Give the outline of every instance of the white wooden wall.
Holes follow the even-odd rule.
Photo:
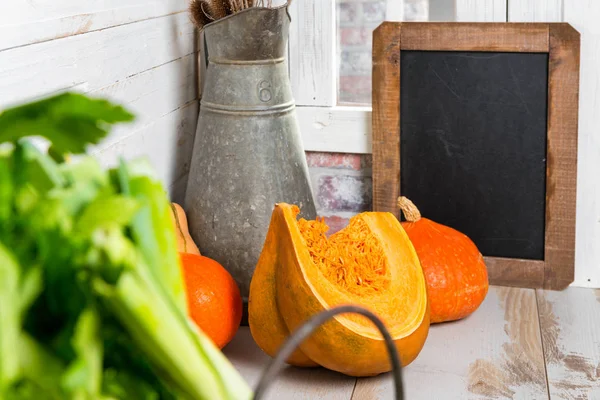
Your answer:
[[[0,108],[52,93],[69,89],[96,95],[107,96],[131,109],[138,117],[135,123],[117,127],[105,141],[91,150],[106,166],[115,163],[120,154],[126,157],[147,156],[174,199],[180,201],[185,190],[198,113],[195,32],[188,16],[186,0],[48,0],[4,1],[0,3]]]

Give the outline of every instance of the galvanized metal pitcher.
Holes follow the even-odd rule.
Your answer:
[[[307,165],[296,117],[295,107],[285,57],[290,19],[287,6],[272,9],[253,7],[209,24],[204,27],[205,41],[208,51],[208,62],[185,202],[191,235],[198,244],[202,254],[219,262],[234,276],[246,303],[251,279],[263,245],[274,205],[279,201],[299,205],[302,217],[314,219],[316,214],[308,173]]]

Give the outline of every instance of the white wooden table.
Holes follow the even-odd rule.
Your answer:
[[[554,292],[526,289],[492,287],[484,303],[472,316],[457,322],[433,325],[424,348],[417,359],[405,369],[403,376],[407,400],[496,399],[555,399],[600,400],[600,290],[570,288],[562,292]],[[352,378],[320,368],[304,369],[287,367],[270,386],[268,398],[280,400],[312,399],[335,400],[394,400],[392,377],[388,374],[370,378]],[[223,350],[253,388],[270,359],[256,346],[247,327],[241,327],[235,339]]]

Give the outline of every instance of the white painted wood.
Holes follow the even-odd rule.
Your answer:
[[[569,288],[562,292],[538,291],[538,304],[551,398],[564,400],[579,399],[600,400],[600,292],[585,288]]]
[[[371,153],[372,128],[371,123],[371,107],[297,107],[297,114],[305,150],[312,151],[356,153]]]
[[[290,78],[295,99],[297,105],[332,106],[337,102],[336,82],[337,84],[336,41],[337,33],[336,24],[335,0],[293,0],[289,9],[292,21],[290,26],[289,45]]]
[[[404,20],[404,12],[406,0],[395,0],[389,1],[386,2],[386,13],[385,15],[386,21],[395,21],[400,22]]]
[[[600,26],[600,2],[595,0],[564,0],[564,21],[570,23],[581,35],[580,83],[578,163],[576,239],[576,259],[575,286],[586,286],[600,288],[600,220],[600,182],[597,175],[600,170]]]
[[[31,0],[29,1],[4,1],[0,3],[0,50],[89,32],[184,11],[188,8],[186,0],[105,0],[101,1],[61,0]]]
[[[537,314],[535,291],[527,289],[492,287],[483,304],[468,318],[452,323],[433,325],[422,352],[414,362],[404,369],[404,380],[407,400],[503,399],[548,399],[545,377],[544,363]],[[391,400],[395,399],[390,373],[373,378],[362,378],[358,380],[353,399]]]
[[[506,22],[507,4],[507,0],[456,0],[455,6],[456,14],[455,12],[456,21],[463,22]]]
[[[562,22],[562,12],[563,0],[508,0],[508,22]]]
[[[193,101],[197,98],[196,88],[194,84],[196,67],[195,60],[195,54],[191,54],[132,76],[122,81],[116,82],[106,87],[90,92],[89,95],[104,97],[121,104],[136,115],[136,120],[130,124],[116,126],[106,139],[91,151],[99,151],[113,144],[122,138],[149,125],[164,116]]]
[[[89,149],[89,153],[96,155],[104,166],[114,165],[120,156],[127,158],[142,156],[148,157],[158,176],[174,198],[183,199],[198,115],[196,61],[193,26],[184,10],[187,4],[184,0],[147,1],[137,0],[109,0],[101,2],[61,0],[31,0],[26,2],[14,2],[0,5],[0,43],[9,49],[0,50],[0,108],[27,101],[67,89],[107,98],[124,105],[137,116],[135,123],[117,126],[103,143]],[[76,24],[82,21],[86,27],[76,32],[70,32],[69,24]]]
[[[312,368],[306,369],[287,367],[271,383],[265,398],[269,400],[350,400],[356,379],[339,374],[320,368]],[[253,340],[248,327],[240,327],[236,337],[223,350],[225,354],[252,388],[256,387],[261,376],[271,359],[259,349]]]
[[[194,101],[170,113],[145,126],[107,147],[93,153],[103,166],[113,166],[117,165],[119,158],[130,159],[140,157],[144,157],[148,159],[165,187],[170,187],[188,173],[195,135],[198,112],[198,102]]]
[[[44,94],[77,86],[80,90],[87,91],[95,90],[125,79],[130,76],[192,53],[194,49],[194,30],[189,18],[185,13],[163,17],[89,33],[11,49],[0,52],[0,108]]]

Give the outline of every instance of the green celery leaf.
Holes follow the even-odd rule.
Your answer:
[[[45,193],[54,187],[61,186],[65,184],[64,178],[58,166],[55,161],[51,159],[48,155],[43,153],[31,143],[27,141],[20,141],[17,145],[16,150],[16,154],[22,154],[20,159],[21,163],[14,166],[21,169],[20,179],[34,187],[38,192]]]
[[[138,258],[137,251],[133,244],[120,227],[115,224],[111,224],[101,229],[96,229],[93,233],[91,240],[92,246],[85,255],[85,261],[84,265],[92,270],[105,281],[110,284],[115,284],[119,278],[124,269],[131,268],[136,262]]]
[[[122,107],[103,99],[93,99],[81,94],[68,92],[14,107],[6,110],[0,114],[0,143],[7,142],[15,142],[24,137],[31,136],[41,136],[46,138],[52,143],[53,153],[58,154],[65,154],[70,153],[77,154],[84,153],[87,145],[99,143],[107,134],[111,124],[133,121],[134,116]]]
[[[20,315],[20,320],[23,321],[26,313],[34,302],[39,296],[43,289],[43,271],[38,267],[30,267],[30,268],[23,271],[21,278],[19,293],[20,293],[19,305]]]
[[[60,400],[65,398],[59,385],[65,367],[61,360],[57,358],[47,349],[26,333],[22,333],[20,337],[19,344],[17,349],[18,359],[20,360],[21,380],[12,390],[14,399],[50,400]],[[12,396],[7,396],[8,400]]]
[[[114,193],[114,189],[111,187],[108,173],[102,169],[98,162],[94,159],[90,157],[85,157],[75,163],[61,164],[60,169],[67,182],[66,187],[53,190],[48,196],[53,199],[59,199],[69,213],[74,216],[78,214],[91,202],[99,196]]]
[[[89,204],[83,211],[81,215],[76,222],[76,231],[83,235],[90,235],[97,229],[113,225],[124,226],[128,225],[139,208],[140,204],[134,198],[118,195],[114,195],[109,197],[98,197]]]
[[[76,354],[76,358],[68,367],[62,379],[62,386],[66,393],[70,393],[73,398],[94,399],[99,397],[102,384],[103,362],[103,342],[100,334],[101,328],[101,321],[97,311],[89,307],[81,313],[77,322],[72,339],[72,345]]]
[[[110,182],[108,173],[100,164],[97,159],[89,156],[82,156],[75,162],[68,162],[58,165],[61,171],[71,186],[79,182],[85,182],[92,181],[103,187],[109,185]]]
[[[25,183],[15,191],[14,205],[17,213],[24,214],[28,213],[31,211],[33,211],[38,204],[41,199],[40,195],[31,184]]]

